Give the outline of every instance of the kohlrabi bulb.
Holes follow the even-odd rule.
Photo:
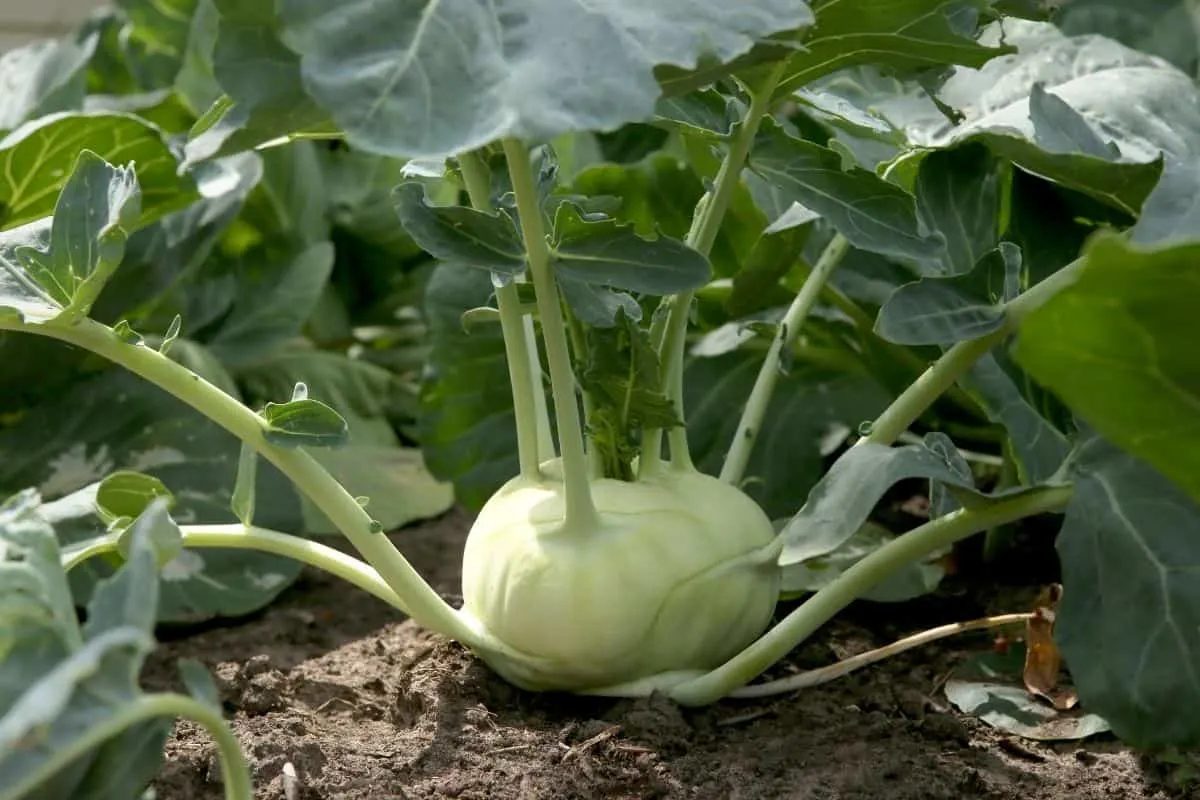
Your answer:
[[[605,479],[590,483],[599,522],[577,529],[565,527],[563,484],[557,475],[558,461],[543,465],[544,480],[537,482],[518,477],[499,490],[482,509],[468,536],[463,563],[464,611],[504,645],[530,658],[488,657],[487,662],[507,680],[528,689],[584,691],[674,671],[713,669],[758,637],[769,624],[779,593],[776,536],[770,521],[758,505],[740,490],[703,473],[666,468],[634,483]]]

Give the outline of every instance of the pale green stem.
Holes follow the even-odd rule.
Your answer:
[[[276,467],[331,520],[396,593],[414,620],[423,626],[467,644],[495,645],[485,633],[473,625],[440,598],[385,536],[372,531],[373,521],[359,503],[304,448],[287,449],[271,445],[265,437],[266,423],[259,415],[198,375],[147,346],[125,343],[109,328],[90,319],[82,319],[68,327],[28,324],[0,315],[0,328],[37,334],[61,340],[100,355],[175,396],[251,446]]]
[[[495,289],[509,373],[516,425],[520,475],[535,482],[541,478],[535,392],[541,392],[541,383],[534,384],[530,357],[517,286],[514,281]],[[493,209],[490,199],[490,177],[487,165],[477,152],[470,151],[459,156],[458,161],[472,206],[477,210],[492,213]]]
[[[849,242],[838,233],[825,248],[785,315],[757,376],[756,381],[741,417],[720,474],[720,479],[733,485],[740,485],[780,375],[780,361],[783,352],[793,346],[809,314],[816,303],[822,289],[849,249]]]
[[[534,285],[550,374],[562,460],[565,512],[564,529],[590,529],[597,515],[588,478],[589,471],[583,443],[582,427],[575,392],[575,382],[556,280],[550,260],[550,253],[528,151],[521,141],[506,138],[503,144],[518,209],[523,237]]]
[[[774,89],[786,69],[786,62],[780,62],[762,85],[752,93],[750,105],[738,131],[733,137],[715,178],[713,188],[698,204],[686,242],[693,249],[706,256],[710,253],[740,181],[740,175],[763,119],[769,112]],[[676,294],[671,302],[661,354],[663,383],[681,421],[685,421],[683,398],[683,364],[690,310],[694,295],[693,290]],[[694,469],[688,444],[686,425],[670,428],[668,435],[672,467],[683,470]],[[654,436],[646,436],[647,443],[652,442]]]
[[[684,706],[700,706],[714,702],[744,686],[804,641],[835,615],[900,568],[988,528],[1038,514],[1063,510],[1071,498],[1072,486],[1057,486],[1037,490],[975,510],[959,510],[925,524],[900,536],[864,557],[794,610],[753,644],[715,670],[662,689],[669,697]]]
[[[1078,259],[1059,270],[1007,304],[1005,308],[1005,324],[1000,329],[976,339],[959,342],[947,349],[939,359],[898,397],[870,426],[870,431],[856,443],[871,442],[878,444],[890,445],[916,421],[931,405],[981,358],[1020,327],[1021,320],[1060,291],[1074,283],[1082,272],[1084,260]]]
[[[331,547],[296,536],[264,528],[234,524],[180,525],[183,548],[214,548],[247,549],[284,556],[325,571],[367,592],[404,613],[408,613],[401,599],[368,564]],[[63,550],[63,569],[68,572],[91,557],[117,550],[118,536],[103,536]]]
[[[25,795],[82,756],[131,727],[161,717],[190,719],[205,728],[215,741],[218,751],[226,800],[253,800],[253,785],[248,764],[236,738],[219,711],[192,697],[175,693],[157,693],[144,695],[129,703],[121,706],[97,725],[89,728],[80,736],[71,740],[60,750],[33,770],[19,776],[17,784],[4,787],[5,796],[15,798]]]

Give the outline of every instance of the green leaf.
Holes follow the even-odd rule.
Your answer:
[[[322,146],[313,141],[297,141],[282,147],[269,148],[260,153],[263,171],[262,178],[247,197],[239,222],[251,225],[269,242],[281,242],[296,247],[309,246],[330,238],[329,201],[321,156]]]
[[[975,22],[963,23],[973,15],[968,6],[982,7],[987,3],[976,2],[962,3],[957,0],[840,0],[816,5],[817,22],[811,35],[805,39],[803,51],[789,59],[787,72],[775,93],[783,95],[807,84],[819,77],[857,64],[868,63],[910,70],[957,64],[978,68],[995,57],[1013,52],[1009,45],[988,47],[973,38]]]
[[[1018,371],[1014,364],[1010,370],[1001,365],[1001,358],[1006,363],[1010,358],[1005,350],[996,350],[979,360],[962,382],[964,387],[980,399],[990,418],[1006,427],[1017,462],[1021,483],[1033,485],[1044,483],[1054,476],[1067,458],[1072,448],[1070,440],[1027,395],[1011,374],[1012,369]]]
[[[82,106],[87,86],[87,64],[95,51],[98,38],[95,34],[78,39],[44,39],[3,53],[0,57],[0,85],[6,88],[0,96],[0,134],[15,128],[25,121],[56,112],[76,110]]]
[[[0,316],[6,315],[34,324],[39,324],[52,320],[62,312],[63,307],[30,276],[17,256],[17,251],[27,248],[44,246],[49,242],[50,219],[40,221],[6,231],[0,231]],[[17,372],[16,357],[5,358],[6,367]]]
[[[301,398],[282,403],[267,403],[261,413],[269,425],[264,434],[268,442],[285,448],[306,447],[335,447],[346,443],[349,438],[349,430],[346,421],[335,411],[326,404],[312,398]]]
[[[626,292],[615,291],[564,275],[559,278],[559,287],[564,298],[577,318],[585,324],[603,328],[612,327],[617,324],[618,314],[635,321],[640,321],[644,312],[636,299]]]
[[[742,489],[761,505],[771,518],[790,517],[824,472],[823,459],[865,420],[872,419],[885,408],[892,397],[871,377],[849,371],[837,371],[799,363],[791,371],[780,376],[748,464]],[[684,405],[690,448],[698,468],[709,474],[719,474],[737,427],[738,417],[729,411],[745,404],[763,361],[763,352],[745,348],[711,357],[692,356],[686,364]]]
[[[211,54],[213,77],[225,93],[208,112],[213,116],[194,128],[185,147],[186,159],[189,164],[249,149],[294,133],[333,134],[335,130],[327,113],[316,104],[306,91],[300,70],[300,57],[281,40],[274,20],[274,0],[212,0],[219,14],[216,39]]]
[[[987,724],[1002,731],[1036,741],[1065,741],[1081,739],[1110,731],[1110,726],[1103,718],[1078,707],[1070,710],[1058,710],[1043,698],[1033,695],[1024,685],[1023,672],[1027,643],[1014,641],[1004,655],[988,651],[970,659],[956,669],[943,688],[946,698],[964,713],[974,715]]]
[[[258,362],[297,336],[311,316],[329,280],[334,264],[334,247],[329,241],[321,241],[279,260],[278,265],[264,265],[248,258],[241,265],[235,303],[224,322],[206,344],[216,358],[228,368],[237,369]]]
[[[422,249],[439,259],[510,275],[522,273],[526,266],[524,246],[511,221],[502,212],[491,214],[460,206],[431,206],[426,202],[424,185],[417,182],[406,182],[395,188],[392,197],[396,212],[404,229]]]
[[[931,154],[921,161],[917,176],[915,190],[918,214],[929,228],[940,233],[945,241],[945,249],[938,262],[941,275],[956,275],[971,272],[985,255],[996,246],[999,234],[1001,200],[999,163],[987,149],[977,144],[967,145]]]
[[[173,87],[184,60],[192,30],[192,18],[198,6],[198,0],[117,0],[127,21],[120,31],[120,40],[125,62],[142,88],[146,90]]]
[[[523,0],[502,9],[469,0],[412,3],[353,0],[332,5],[319,0],[281,0],[282,37],[300,57],[305,89],[332,115],[354,148],[399,157],[444,157],[508,137],[540,142],[573,131],[610,131],[627,122],[649,119],[661,92],[653,73],[656,66],[697,67],[699,60],[726,62],[746,53],[761,37],[810,24],[813,14],[801,0],[755,0],[730,6],[685,0],[659,2],[651,15],[635,0],[617,0],[601,7],[554,0]]]
[[[891,447],[863,441],[845,452],[811,491],[805,504],[781,531],[785,544],[779,560],[784,572],[783,588],[790,588],[789,567],[826,555],[841,547],[866,521],[878,502],[892,485],[903,479],[922,478],[957,487],[985,502],[985,497],[977,491],[970,471],[962,468],[961,457],[951,441],[942,433],[927,434],[922,444]],[[998,493],[994,496],[1009,496],[1027,490],[1020,488]]]
[[[885,255],[920,260],[937,259],[946,245],[940,238],[924,230],[917,217],[914,197],[901,188],[857,167],[843,169],[841,156],[833,150],[789,135],[778,124],[764,124],[749,160],[749,166],[765,180],[787,193],[787,197],[822,216],[857,248]]]
[[[605,477],[629,481],[635,478],[632,465],[639,452],[639,433],[648,428],[672,428],[681,424],[672,403],[665,393],[660,381],[660,362],[647,331],[621,313],[610,328],[592,328],[587,335],[586,359],[580,370],[580,384],[593,402],[587,421],[590,443],[599,450]]]
[[[632,164],[599,163],[582,170],[570,183],[570,191],[595,201],[610,198],[619,200],[618,207],[602,209],[619,222],[631,224],[638,235],[645,237],[660,235],[680,241],[685,240],[691,226],[694,209],[704,194],[706,171],[694,169],[685,161],[671,154],[658,152]],[[735,275],[741,267],[745,250],[753,244],[768,221],[755,206],[749,192],[739,187],[708,255],[714,274],[721,276]]]
[[[174,495],[158,478],[143,473],[126,470],[112,472],[102,479],[97,487],[95,503],[101,514],[109,520],[118,519],[123,517],[131,520],[140,516],[153,501],[161,497],[167,500],[167,511],[175,505]]]
[[[468,510],[478,510],[497,489],[518,472],[515,421],[504,342],[498,325],[474,326],[467,333],[460,320],[465,311],[485,305],[495,290],[488,274],[477,270],[464,270],[452,264],[439,264],[430,275],[422,308],[427,321],[430,349],[422,380],[417,436],[430,472],[439,479],[453,482],[457,501]]]
[[[725,305],[728,313],[733,319],[742,318],[768,308],[785,306],[791,302],[792,294],[781,286],[780,282],[795,266],[810,234],[810,227],[787,227],[775,233],[765,233],[744,258],[742,268],[733,276],[732,291]]]
[[[40,495],[33,489],[25,489],[7,498],[0,507],[0,618],[4,623],[0,639],[0,667],[9,662],[15,652],[21,652],[33,669],[45,668],[58,656],[81,645],[74,604],[69,586],[60,565],[60,551],[54,530],[39,513]],[[8,710],[16,696],[14,679],[21,676],[0,670],[0,711]]]
[[[110,276],[122,262],[129,233],[138,220],[141,210],[141,194],[132,168],[112,166],[90,151],[83,149],[58,199],[47,248],[28,246],[16,248],[15,254],[29,275],[69,314],[82,316],[87,314]]]
[[[711,88],[661,98],[655,107],[655,123],[669,126],[689,135],[720,141],[731,134],[735,125],[743,117],[736,101]]]
[[[874,330],[878,335],[897,344],[914,345],[948,345],[986,335],[1005,326],[1005,304],[1020,293],[1021,253],[1014,243],[1002,242],[997,248],[987,252],[970,272],[946,277],[927,277],[897,289],[879,311]]]
[[[612,219],[587,221],[573,204],[564,203],[559,208],[554,221],[553,251],[555,272],[581,282],[661,296],[697,288],[705,284],[711,276],[711,268],[708,261],[702,254],[683,243],[663,236],[653,239],[642,238],[629,226],[624,226]]]
[[[1020,49],[1016,55],[991,62],[978,70],[957,69],[940,87],[938,98],[965,115],[959,124],[944,122],[908,128],[909,139],[918,146],[941,148],[976,140],[1026,170],[1088,195],[1127,214],[1135,215],[1155,186],[1166,161],[1195,159],[1196,145],[1175,132],[1200,129],[1200,107],[1195,102],[1196,90],[1190,77],[1159,60],[1127,48],[1114,41],[1095,37],[1066,37],[1052,25],[1008,19],[1002,27],[1005,40]],[[999,40],[1000,25],[989,31],[989,38]],[[1065,125],[1075,132],[1070,136],[1061,135]]]
[[[177,523],[166,513],[158,514],[144,513],[120,531],[117,543],[117,552],[123,558],[128,560],[136,547],[138,538],[145,538],[150,544],[155,555],[156,563],[159,568],[165,568],[179,557],[183,549],[183,540],[182,533]],[[155,507],[168,508],[168,504],[173,504],[173,498],[154,499],[148,509]]]
[[[49,398],[0,431],[0,488],[0,493],[32,485],[50,502],[44,507],[65,546],[102,534],[105,526],[94,509],[98,483],[114,471],[134,471],[155,477],[177,497],[172,516],[182,524],[224,524],[238,521],[229,509],[240,446],[227,432],[164,392],[148,391],[142,379],[114,367],[94,376],[76,380],[64,391]],[[223,616],[238,616],[261,608],[288,586],[300,572],[300,563],[288,558],[243,550],[216,548],[183,552],[161,571],[159,616],[163,622],[196,622]],[[257,523],[278,530],[302,533],[305,526],[297,496],[289,481],[271,465],[261,462],[257,479]],[[79,602],[87,602],[97,581],[113,573],[106,559],[91,559],[71,571],[71,588]]]
[[[98,586],[90,602],[82,637],[73,619],[74,642],[67,651],[57,650],[51,663],[42,662],[44,655],[23,646],[0,661],[0,685],[10,688],[0,709],[0,784],[22,795],[35,789],[37,796],[62,797],[139,796],[162,766],[163,747],[173,725],[173,719],[154,719],[121,729],[75,759],[63,759],[70,746],[142,700],[144,696],[136,680],[146,656],[154,649],[153,629],[157,614],[156,550],[148,529],[168,519],[163,506],[154,506],[134,523],[127,561],[113,577]],[[11,582],[0,583],[0,608],[16,597]],[[36,537],[52,545],[54,533],[43,521]],[[35,531],[18,522],[18,535],[27,545]],[[34,785],[21,785],[39,771],[51,776]],[[63,581],[61,565],[40,567]],[[0,540],[12,540],[6,534],[4,521],[0,521]],[[32,631],[26,618],[22,633],[27,637]]]
[[[1080,278],[1050,298],[1022,322],[1015,354],[1018,363],[1105,437],[1154,466],[1194,498],[1200,499],[1200,362],[1195,355],[1195,342],[1200,341],[1200,275],[1195,268],[1200,259],[1200,244],[1179,245],[1156,249],[1133,246],[1114,234],[1096,238],[1085,252]]]
[[[178,165],[161,131],[133,115],[112,112],[53,113],[22,125],[0,141],[0,230],[16,227],[51,214],[60,192],[82,151],[87,150],[106,161],[130,164],[141,192],[141,213],[131,228],[145,226],[171,212],[183,208],[198,198],[193,179],[176,173]]]
[[[1074,465],[1074,491],[1057,544],[1063,571],[1063,595],[1057,618],[1055,635],[1084,707],[1105,718],[1120,739],[1138,748],[1190,747],[1200,743],[1200,626],[1197,619],[1200,597],[1200,505],[1144,463],[1094,436],[1082,444]]]

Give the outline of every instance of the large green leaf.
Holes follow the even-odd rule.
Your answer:
[[[192,178],[177,173],[178,164],[161,131],[133,115],[113,112],[53,113],[22,125],[0,141],[0,230],[16,227],[52,213],[59,193],[80,153],[88,149],[106,161],[121,165],[132,164],[142,193],[141,214],[136,226],[146,225],[199,199]]]
[[[1200,568],[1200,505],[1144,463],[1096,437],[1083,443],[1073,466],[1075,488],[1057,544],[1062,563],[1064,593],[1057,616],[1056,636],[1083,707],[1103,717],[1122,740],[1140,747],[1189,746],[1200,744]]]
[[[902,188],[858,167],[844,168],[841,156],[834,150],[790,135],[778,124],[765,124],[750,157],[749,166],[765,180],[785,192],[785,196],[822,216],[857,248],[894,257],[925,260],[938,259],[945,245],[941,237],[926,230],[917,216],[914,198]]]
[[[976,12],[969,6],[983,7],[991,4],[990,0],[965,3],[955,0],[826,0],[815,4],[817,22],[802,51],[790,59],[778,92],[787,92],[803,86],[824,75],[859,64],[870,63],[910,70],[956,64],[977,67],[996,57],[1013,51],[1007,44],[989,47],[974,39]]]
[[[1016,353],[1017,361],[1039,382],[1059,396],[1078,414],[1110,440],[1149,462],[1193,497],[1200,500],[1200,362],[1194,349],[1200,338],[1200,270],[1200,244],[1170,246],[1157,249],[1135,247],[1114,234],[1095,239],[1085,252],[1082,275],[1022,321]]]
[[[91,800],[140,796],[162,765],[164,745],[175,720],[161,717],[118,728],[98,745],[71,759],[63,757],[80,738],[93,735],[146,698],[136,681],[144,659],[154,648],[153,632],[158,600],[153,527],[173,524],[161,507],[151,507],[132,527],[126,559],[121,569],[97,588],[87,610],[87,624],[80,630],[73,615],[64,621],[28,612],[61,608],[65,583],[54,532],[38,508],[36,493],[26,491],[0,506],[0,547],[6,580],[0,582],[0,610],[26,612],[5,615],[7,643],[16,645],[0,661],[0,786],[21,796],[68,797]],[[70,635],[51,650],[36,646],[53,630]],[[30,785],[38,771],[46,777]]]
[[[25,121],[56,112],[78,110],[82,105],[86,89],[86,72],[87,64],[95,50],[98,37],[94,34],[77,41],[69,39],[45,39],[3,53],[0,57],[0,86],[5,87],[0,97],[0,134],[17,127]]]
[[[511,220],[501,212],[492,214],[461,206],[437,206],[427,203],[424,184],[413,181],[397,186],[392,197],[401,224],[415,242],[434,257],[500,273],[515,274],[525,270],[525,247]]]
[[[187,161],[191,163],[248,149],[293,133],[329,133],[333,127],[327,115],[306,92],[301,76],[299,56],[285,45],[278,34],[274,13],[275,0],[212,0],[219,15],[216,38],[211,54],[213,76],[226,94],[215,101],[186,145]]]
[[[937,266],[942,275],[959,275],[972,271],[984,256],[996,246],[1001,222],[1001,178],[998,160],[983,146],[967,145],[931,154],[921,161],[916,180],[915,191],[918,214],[929,228],[939,232],[945,241],[945,250],[941,253]]]
[[[982,142],[999,155],[1035,173],[1089,195],[1127,213],[1136,214],[1159,178],[1163,159],[1185,161],[1197,151],[1187,132],[1200,129],[1200,106],[1195,102],[1196,90],[1190,77],[1162,60],[1128,48],[1112,40],[1094,36],[1068,37],[1051,25],[1009,19],[989,30],[987,37],[998,41],[1000,36],[1020,50],[1016,55],[993,61],[979,69],[958,68],[938,90],[938,98],[964,115],[958,124],[947,121],[908,127],[907,132],[914,145],[944,147],[972,140]]]
[[[660,92],[653,70],[660,65],[694,68],[701,60],[726,62],[746,53],[762,37],[812,23],[813,15],[803,0],[755,0],[727,6],[699,0],[661,0],[650,13],[637,0],[614,0],[601,6],[570,0],[520,0],[501,7],[479,0],[354,0],[333,4],[318,0],[280,0],[281,37],[300,57],[305,89],[331,114],[353,145],[367,151],[404,157],[437,157],[455,154],[508,136],[541,141],[573,130],[609,131],[629,121],[650,119]]]
[[[103,525],[91,507],[97,482],[116,469],[142,472],[160,479],[179,499],[173,513],[180,523],[227,523],[237,521],[229,509],[239,455],[239,444],[223,430],[163,392],[146,388],[144,381],[114,367],[94,377],[76,382],[68,391],[33,408],[16,423],[0,431],[0,451],[10,455],[0,462],[0,493],[35,485],[47,500],[55,500],[57,532],[65,544],[103,534]],[[300,565],[291,559],[240,550],[185,551],[162,571],[160,615],[164,621],[194,621],[248,613],[268,603],[299,574]],[[304,532],[299,502],[289,482],[275,468],[261,463],[257,483],[259,506],[257,523],[285,531]],[[87,600],[98,580],[112,573],[106,561],[94,558],[71,572],[72,586],[78,600]]]

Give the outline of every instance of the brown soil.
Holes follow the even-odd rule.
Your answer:
[[[1141,759],[1109,737],[1048,745],[1008,736],[952,710],[937,687],[963,655],[989,646],[988,634],[969,635],[917,650],[823,686],[768,701],[730,701],[695,711],[656,699],[632,701],[535,694],[516,690],[492,675],[460,647],[429,634],[370,596],[312,570],[265,612],[236,624],[167,638],[147,673],[152,689],[175,685],[175,659],[198,658],[216,674],[228,714],[252,764],[258,799],[398,800],[402,798],[537,799],[588,798],[886,800],[982,798],[990,800],[1169,798]],[[984,602],[951,590],[898,607],[854,607],[794,653],[781,670],[807,668],[883,644],[926,626],[1019,608],[1029,594],[1011,593]],[[155,787],[161,800],[222,797],[219,768],[208,736],[193,724],[181,723],[168,745],[167,764]],[[410,560],[452,603],[458,599],[458,565],[468,517],[458,512],[393,536]]]

